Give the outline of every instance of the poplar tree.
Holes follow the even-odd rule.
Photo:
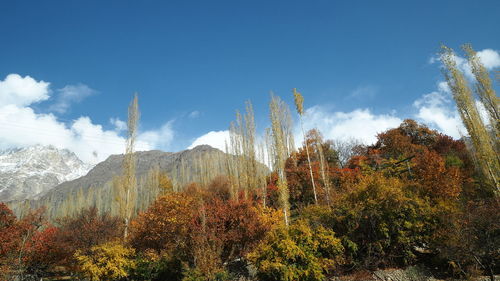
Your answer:
[[[267,167],[271,168],[269,169],[274,169],[274,154],[273,137],[271,128],[266,128],[265,130],[265,134],[262,146],[262,158]],[[263,188],[262,192],[263,196],[263,206],[266,207],[267,203],[267,181],[265,176],[264,174],[263,183]]]
[[[498,143],[498,139],[493,137],[489,133],[479,114],[473,93],[463,72],[458,68],[454,51],[443,45],[441,59],[445,67],[444,74],[452,93],[459,113],[463,123],[470,137],[473,148],[472,154],[482,175],[487,185],[491,187],[496,196],[500,196],[500,189],[498,179],[500,172],[500,164],[498,156],[495,149]],[[481,92],[485,100],[489,99],[493,89],[487,89],[492,86],[487,81],[484,76],[484,68],[472,50],[469,56],[472,60],[471,67],[479,79],[477,79],[476,90]]]
[[[267,185],[265,169],[261,168],[257,168],[257,182],[258,186],[260,186],[261,190],[261,194],[262,202],[264,208],[266,207],[267,193]],[[265,140],[259,142],[258,149],[258,159],[264,163],[266,163],[265,149]]]
[[[467,55],[469,64],[472,72],[476,80],[474,89],[477,95],[484,106],[488,114],[489,120],[496,140],[500,139],[500,114],[499,101],[495,91],[492,84],[493,84],[488,71],[480,61],[480,59],[475,52],[470,44],[465,44],[463,48]],[[496,147],[497,151],[498,154],[498,147]]]
[[[258,185],[258,176],[256,149],[256,145],[255,136],[256,128],[255,124],[253,107],[250,101],[246,101],[245,106],[244,124],[245,126],[243,138],[243,148],[245,157],[244,161],[246,170],[246,177],[247,181],[246,183],[250,191],[254,191]]]
[[[317,154],[319,155],[321,175],[325,192],[326,201],[328,206],[332,205],[331,204],[330,195],[330,183],[329,172],[328,163],[325,158],[324,154],[323,145],[323,140],[318,131],[316,137],[317,138],[316,145],[317,150]]]
[[[303,103],[304,99],[302,95],[295,89],[297,88],[293,88],[293,94],[297,112],[299,115],[300,124],[301,126],[301,130],[303,135],[306,152],[309,169],[312,186],[315,203],[316,204],[318,203],[317,196],[316,188],[313,173],[313,171],[310,158],[309,147],[308,141],[307,141],[303,125],[302,117],[304,113],[303,107]]]
[[[137,126],[139,118],[138,97],[135,93],[133,99],[128,108],[128,113],[126,149],[123,162],[123,174],[119,181],[119,186],[118,190],[119,194],[118,201],[120,214],[124,220],[124,239],[126,239],[128,235],[130,220],[135,207],[136,191],[136,186],[137,182],[136,177],[136,161],[134,152],[137,133]]]
[[[273,164],[273,170],[277,172],[278,176],[278,180],[277,184],[279,192],[279,202],[284,214],[285,225],[288,226],[289,224],[290,209],[289,202],[289,193],[285,171],[285,164],[286,160],[294,149],[293,142],[291,115],[288,107],[278,96],[271,95],[270,110],[271,127],[272,131],[274,159]]]
[[[228,175],[235,181],[233,191],[233,196],[237,195],[234,199],[238,200],[238,195],[240,191],[243,191],[244,198],[247,199],[249,191],[254,191],[261,183],[257,160],[255,133],[256,130],[255,125],[253,107],[250,101],[247,101],[245,107],[246,111],[244,115],[240,114],[240,112],[236,110],[236,121],[230,123],[230,147],[228,147],[226,142],[226,151],[230,152],[231,155],[227,155],[226,166],[227,164]]]
[[[242,164],[240,160],[242,156],[242,147],[241,140],[242,142],[241,129],[241,125],[242,121],[241,114],[236,110],[236,122],[231,122],[230,127],[230,155],[227,156],[230,157],[230,164],[234,181],[235,181],[233,189],[233,197],[237,202],[239,199],[239,194],[244,186],[243,182],[245,181],[244,175],[242,171]]]

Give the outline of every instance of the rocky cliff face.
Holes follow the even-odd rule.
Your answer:
[[[78,178],[86,174],[93,167],[84,163],[73,153],[64,149],[58,149],[52,146],[34,146],[20,149],[13,149],[0,152],[0,202],[5,201],[30,199],[42,193],[46,192],[63,182]]]

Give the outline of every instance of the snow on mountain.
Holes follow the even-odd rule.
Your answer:
[[[74,153],[64,149],[58,149],[52,146],[44,146],[38,145],[30,147],[0,151],[0,202],[5,201],[29,199],[41,193],[51,189],[60,183],[78,178],[85,175],[93,166],[81,161]]]

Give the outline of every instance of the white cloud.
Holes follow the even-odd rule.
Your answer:
[[[481,61],[484,66],[489,70],[493,69],[494,68],[500,67],[500,55],[497,51],[490,49],[484,49],[484,50],[477,52],[477,54]]]
[[[48,108],[50,111],[54,111],[58,113],[66,113],[72,103],[76,103],[80,102],[87,97],[95,93],[96,91],[83,84],[78,84],[76,85],[68,85],[61,89],[57,90],[58,94],[56,102]]]
[[[137,140],[146,144],[147,144],[153,148],[165,150],[169,150],[168,149],[174,137],[174,132],[172,126],[174,121],[172,120],[164,124],[160,129],[156,130],[152,130],[146,131],[138,135]]]
[[[106,159],[110,154],[122,154],[125,149],[125,138],[119,135],[119,130],[105,130],[101,125],[93,123],[89,117],[82,116],[69,123],[63,123],[52,113],[44,114],[36,113],[29,105],[50,98],[49,83],[35,80],[27,75],[24,79],[16,74],[10,74],[4,81],[0,80],[0,149],[16,147],[24,147],[38,144],[45,145],[52,145],[59,148],[66,148],[76,153],[79,158],[88,163],[95,164]],[[136,150],[149,150],[157,148],[168,148],[173,138],[172,121],[169,121],[158,130],[151,130],[139,134],[137,143]],[[115,127],[122,126],[124,122],[115,118]]]
[[[438,90],[424,95],[419,99],[415,101],[413,105],[418,111],[415,117],[417,120],[426,124],[430,127],[438,130],[455,138],[460,138],[461,134],[459,133],[464,131],[462,123],[457,111],[452,102],[450,93],[445,82],[440,82],[438,85]]]
[[[192,111],[188,116],[190,118],[194,119],[199,117],[200,116],[200,112],[195,110],[196,111]]]
[[[49,99],[49,83],[42,81],[37,81],[29,76],[22,77],[17,74],[8,74],[4,80],[0,80],[0,107],[7,105],[25,106],[45,100]]]
[[[0,148],[23,147],[37,144],[46,145],[53,145],[59,148],[65,148],[75,152],[82,161],[93,164],[97,163],[106,159],[110,154],[120,154],[124,152],[125,148],[125,139],[116,132],[104,130],[101,125],[92,123],[89,117],[81,117],[68,125],[58,121],[56,117],[52,114],[38,114],[28,107],[20,107],[13,105],[9,105],[0,108]],[[155,148],[158,143],[151,143],[141,139],[142,133],[138,138],[136,150],[149,150]]]
[[[192,144],[187,149],[191,149],[199,145],[203,145],[203,144],[212,146],[213,147],[219,149],[223,151],[226,151],[225,147],[226,143],[230,143],[229,131],[227,130],[223,130],[225,131],[211,131],[195,139]]]
[[[349,112],[331,112],[320,106],[315,106],[306,110],[303,120],[305,130],[316,128],[320,130],[326,139],[348,139],[352,138],[357,139],[367,144],[371,144],[376,142],[376,135],[388,129],[399,126],[403,120],[391,114],[384,114],[378,115],[374,114],[368,109],[359,109]],[[297,134],[297,145],[302,138],[301,134]]]
[[[439,81],[437,88],[438,86],[438,91],[451,95],[451,90],[447,82],[443,81],[441,81],[440,83]]]
[[[125,131],[127,128],[127,123],[124,121],[118,118],[110,118],[109,122],[115,127],[115,131],[120,132]]]

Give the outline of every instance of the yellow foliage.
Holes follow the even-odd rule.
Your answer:
[[[173,191],[173,185],[171,181],[166,173],[161,173],[160,172],[158,182],[159,180],[158,186],[160,190],[160,194],[164,195],[168,193]]]
[[[334,232],[321,226],[311,227],[307,221],[303,220],[298,220],[289,227],[280,227],[270,232],[267,238],[251,253],[246,257],[257,267],[257,277],[261,280],[292,281],[293,280],[325,280],[325,276],[331,273],[340,265],[344,262],[343,254],[344,248],[340,239],[336,237]]]
[[[105,280],[115,280],[129,276],[127,270],[135,268],[135,263],[132,257],[135,251],[131,248],[127,248],[118,242],[109,242],[107,243],[95,246],[90,249],[89,254],[84,254],[80,251],[75,252],[75,257],[78,262],[79,269],[85,277],[89,278],[94,281]]]

